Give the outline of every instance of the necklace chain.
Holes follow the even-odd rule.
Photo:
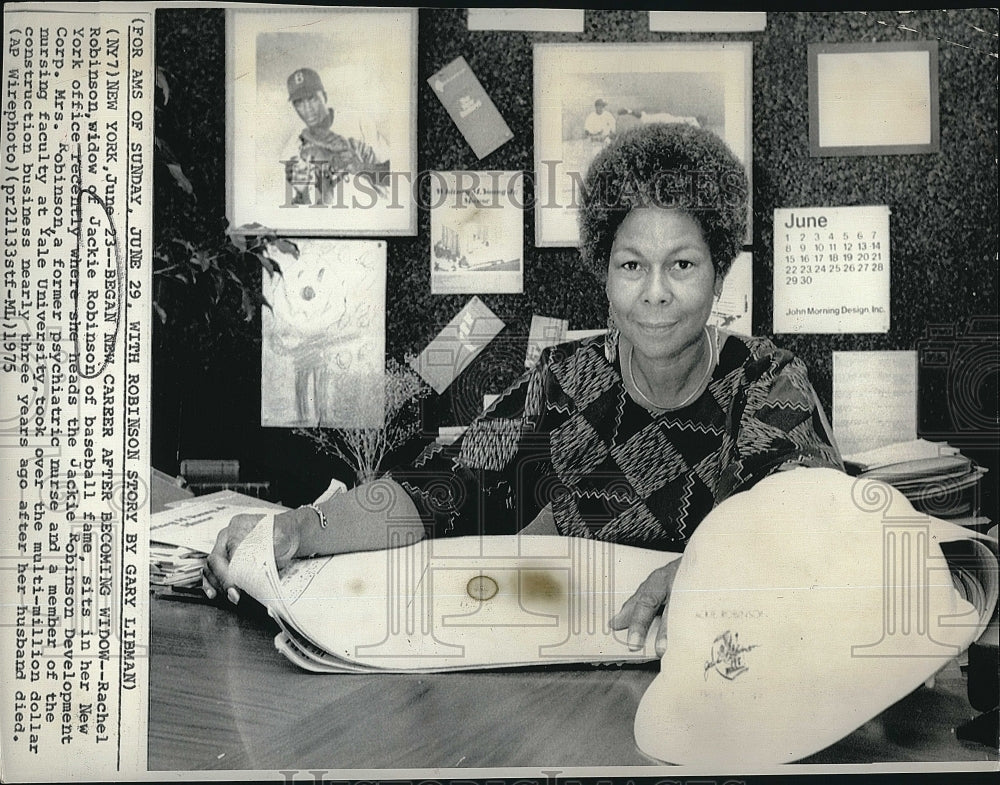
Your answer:
[[[716,364],[714,358],[714,346],[706,324],[703,332],[709,344],[708,362],[701,378],[693,390],[685,399],[675,406],[663,406],[654,402],[646,396],[636,382],[632,365],[633,361],[634,347],[630,344],[628,359],[625,365],[628,371],[629,382],[646,404],[655,409],[664,411],[674,409],[680,409],[688,405],[702,390],[704,384],[712,372]]]

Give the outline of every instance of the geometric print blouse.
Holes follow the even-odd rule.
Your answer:
[[[682,551],[693,531],[714,506],[788,464],[844,469],[803,363],[767,339],[720,333],[719,361],[706,390],[686,407],[657,414],[634,402],[623,384],[619,361],[606,360],[603,335],[545,349],[538,363],[472,423],[462,438],[450,446],[430,444],[410,466],[392,471],[392,478],[410,494],[431,536],[516,533],[549,504],[559,533],[669,551]]]

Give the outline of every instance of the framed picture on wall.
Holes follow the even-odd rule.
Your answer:
[[[934,153],[939,151],[938,70],[938,50],[936,41],[910,42],[863,42],[839,44],[808,44],[808,57],[810,154],[814,156],[842,156],[888,154]]]
[[[536,246],[575,246],[578,242],[577,219],[585,174],[596,155],[617,136],[635,125],[660,122],[680,122],[707,128],[724,140],[751,173],[751,87],[752,45],[748,42],[718,42],[684,43],[665,42],[617,44],[536,44],[534,48],[534,107]]]
[[[281,234],[309,236],[377,236],[416,234],[414,187],[416,178],[416,10],[363,8],[237,9],[227,11],[227,210],[231,225],[261,224]]]
[[[383,425],[385,346],[386,242],[365,240],[310,239],[299,241],[299,257],[272,248],[272,255],[279,263],[283,274],[264,275],[261,290],[270,307],[262,309],[261,394],[261,425],[265,427],[302,427],[377,428]]]

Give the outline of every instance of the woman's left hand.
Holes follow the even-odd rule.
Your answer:
[[[643,582],[632,596],[623,605],[621,609],[610,621],[611,629],[618,630],[628,628],[627,644],[630,650],[635,651],[643,647],[649,627],[657,614],[665,611],[668,602],[673,581],[681,560],[676,559],[670,563],[653,571]],[[664,613],[655,642],[655,651],[657,656],[662,656],[665,651],[667,633]]]

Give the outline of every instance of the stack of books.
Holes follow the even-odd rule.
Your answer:
[[[880,447],[874,450],[843,457],[848,471],[860,478],[881,481],[893,486],[906,496],[916,510],[961,525],[983,531],[990,525],[990,519],[979,514],[980,483],[987,471],[959,453],[958,449],[943,442],[933,442],[918,439]]]

